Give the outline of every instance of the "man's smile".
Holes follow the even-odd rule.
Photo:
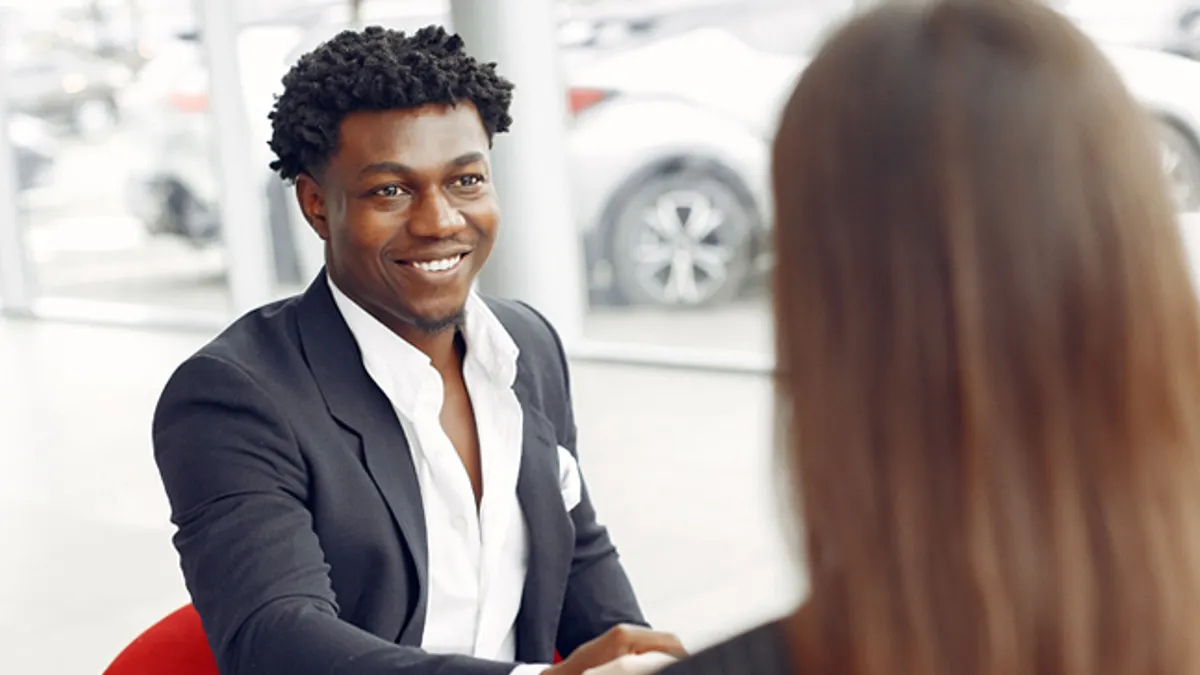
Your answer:
[[[411,260],[396,260],[397,264],[404,270],[414,274],[428,281],[447,281],[454,277],[462,268],[462,262],[471,253],[467,251],[438,257],[424,256]]]

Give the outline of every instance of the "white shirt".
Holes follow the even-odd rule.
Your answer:
[[[359,346],[366,371],[390,401],[405,433],[418,479],[427,531],[429,582],[427,612],[421,648],[433,654],[458,654],[499,661],[515,660],[517,620],[528,566],[529,538],[516,490],[522,451],[523,411],[511,385],[515,382],[518,347],[484,301],[472,292],[466,305],[463,332],[467,347],[462,372],[474,410],[481,458],[483,495],[477,511],[474,492],[460,457],[439,422],[444,395],[442,379],[426,355],[395,334],[329,282],[334,301]],[[574,457],[559,447],[564,506],[570,511],[580,502],[580,479]],[[547,665],[519,665],[512,675],[531,675],[543,671]]]

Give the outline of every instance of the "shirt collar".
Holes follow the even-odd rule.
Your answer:
[[[409,415],[415,409],[421,390],[430,374],[437,376],[427,355],[394,333],[345,294],[330,278],[329,285],[335,304],[359,346],[363,362],[368,372],[393,403]],[[470,363],[481,369],[493,383],[508,388],[515,382],[519,348],[485,301],[472,291],[466,302],[463,333],[467,348],[465,368]]]

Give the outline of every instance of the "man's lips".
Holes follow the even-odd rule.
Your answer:
[[[465,250],[460,252],[432,255],[425,255],[409,260],[397,260],[397,264],[430,274],[444,274],[452,272],[458,268],[462,261],[470,252]]]

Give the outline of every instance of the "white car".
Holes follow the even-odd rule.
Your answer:
[[[603,59],[571,75],[571,103],[577,115],[568,138],[575,200],[587,244],[592,289],[606,291],[610,300],[644,304],[693,306],[724,302],[734,298],[769,267],[769,148],[776,124],[776,116],[806,61],[803,55],[844,10],[832,4],[822,8],[814,4],[782,12],[772,9],[758,17],[742,17],[699,28]],[[778,39],[797,48],[796,55],[764,51],[756,31],[769,28]]]
[[[700,304],[733,298],[769,259],[767,238],[769,207],[767,174],[769,146],[780,108],[807,61],[807,53],[835,23],[805,8],[769,10],[692,32],[608,59],[575,76],[576,96],[592,106],[578,119],[570,139],[580,211],[585,217],[594,274],[603,273],[621,297],[632,301],[665,304]],[[1113,46],[1104,50],[1130,89],[1154,118],[1162,144],[1163,163],[1180,211],[1200,211],[1200,62],[1159,51],[1129,46]]]

